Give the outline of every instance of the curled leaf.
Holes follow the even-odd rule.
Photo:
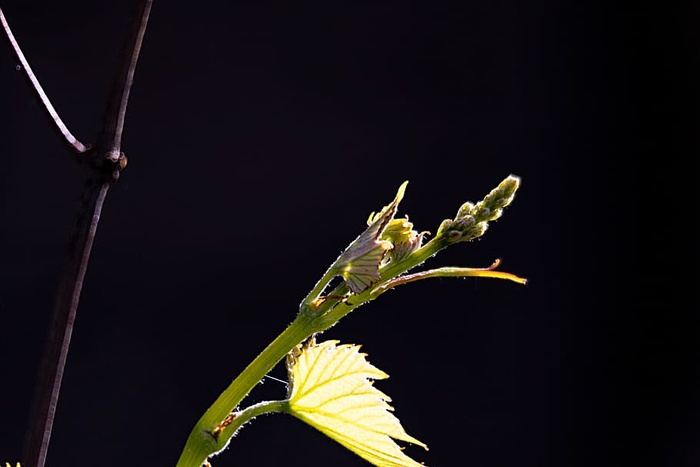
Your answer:
[[[391,249],[394,245],[388,240],[380,240],[381,235],[395,216],[398,206],[403,196],[408,182],[404,182],[400,187],[394,200],[378,213],[370,215],[368,228],[354,240],[338,258],[332,267],[339,274],[343,277],[352,292],[358,294],[366,290],[381,278],[378,270],[386,251]]]
[[[405,218],[393,219],[389,223],[381,236],[381,240],[389,240],[394,247],[386,253],[382,266],[390,261],[400,261],[421,246],[425,234],[430,232],[422,232],[420,233],[413,229],[413,223],[409,222],[408,217]]]
[[[393,409],[388,403],[391,399],[373,386],[373,380],[388,378],[387,374],[369,363],[357,345],[335,345],[339,342],[333,340],[305,346],[293,358],[289,368],[291,385],[288,410],[291,414],[312,426],[374,465],[380,467],[419,467],[423,466],[406,455],[394,439],[409,442],[427,448],[425,444],[407,434],[396,417],[391,413]]]

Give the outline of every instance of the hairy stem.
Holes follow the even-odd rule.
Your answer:
[[[351,296],[347,301],[328,300],[316,307],[302,306],[297,318],[261,353],[255,358],[218,398],[196,424],[188,439],[176,467],[200,467],[208,458],[224,449],[235,432],[235,417],[231,423],[226,422],[227,418],[266,374],[293,349],[300,343],[313,334],[326,330],[358,306],[374,298],[371,294],[372,288],[360,294]],[[384,282],[412,267],[423,262],[447,244],[433,240],[395,266],[388,265],[382,276],[386,278]],[[332,293],[344,293],[347,286],[341,283]],[[318,283],[327,283],[326,276]]]
[[[222,394],[218,398],[199,420],[190,434],[176,467],[200,467],[208,457],[217,453],[225,448],[235,431],[231,427],[237,426],[232,423],[215,436],[213,432],[219,427],[263,377],[297,345],[318,330],[313,321],[309,320],[306,315],[300,315],[243,370]]]
[[[232,433],[236,433],[239,428],[240,428],[249,421],[257,417],[257,416],[269,413],[284,412],[288,412],[289,402],[286,400],[275,400],[273,401],[264,401],[248,407],[245,410],[234,413],[231,422],[227,427]]]

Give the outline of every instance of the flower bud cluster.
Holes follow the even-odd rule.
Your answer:
[[[498,219],[502,214],[503,209],[511,203],[520,182],[519,178],[511,175],[504,180],[481,201],[475,205],[469,202],[463,204],[459,209],[455,218],[444,220],[438,230],[437,237],[442,237],[450,243],[470,241],[483,235],[488,227],[488,222]]]

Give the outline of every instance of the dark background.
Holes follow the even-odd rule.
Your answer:
[[[410,446],[407,453],[431,466],[579,466],[602,465],[696,466],[700,464],[700,404],[697,299],[682,277],[696,278],[697,250],[682,238],[694,238],[693,199],[697,145],[695,74],[697,11],[589,2],[430,2],[419,6],[402,2],[155,2],[136,76],[123,145],[130,164],[107,199],[77,319],[47,466],[174,465],[194,423],[242,368],[293,318],[299,302],[338,254],[362,230],[368,214],[389,202],[402,180],[411,180],[399,214],[408,214],[418,230],[434,230],[466,200],[477,201],[511,172],[523,178],[516,200],[480,241],[451,247],[428,265],[486,266],[500,256],[503,269],[530,278],[527,286],[485,279],[425,281],[400,289],[354,312],[322,337],[362,344],[371,361],[392,376],[376,385],[390,395],[406,430],[429,445],[429,453]],[[0,462],[18,460],[58,276],[77,213],[83,175],[53,130],[4,41],[0,57]],[[84,143],[94,141],[128,21],[128,2],[3,1],[1,6],[38,77],[67,125]],[[213,465],[361,465],[365,462],[292,417],[268,416],[247,426]],[[268,379],[245,402],[283,397],[284,385]]]

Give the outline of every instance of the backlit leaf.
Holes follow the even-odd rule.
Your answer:
[[[343,277],[353,293],[359,294],[366,290],[380,278],[378,269],[386,251],[394,247],[389,240],[380,240],[380,236],[394,217],[400,202],[403,197],[407,183],[405,181],[400,187],[394,200],[379,212],[371,215],[368,221],[368,228],[354,240],[338,258],[332,267]]]
[[[304,346],[292,359],[289,369],[291,384],[289,402],[289,411],[293,415],[314,427],[371,463],[379,467],[390,467],[405,466],[418,467],[423,466],[404,454],[401,447],[393,440],[400,440],[423,446],[427,451],[427,446],[406,433],[398,419],[391,413],[393,409],[388,403],[391,399],[373,386],[373,380],[386,379],[388,375],[369,363],[357,345],[336,345],[338,341],[331,340]]]

